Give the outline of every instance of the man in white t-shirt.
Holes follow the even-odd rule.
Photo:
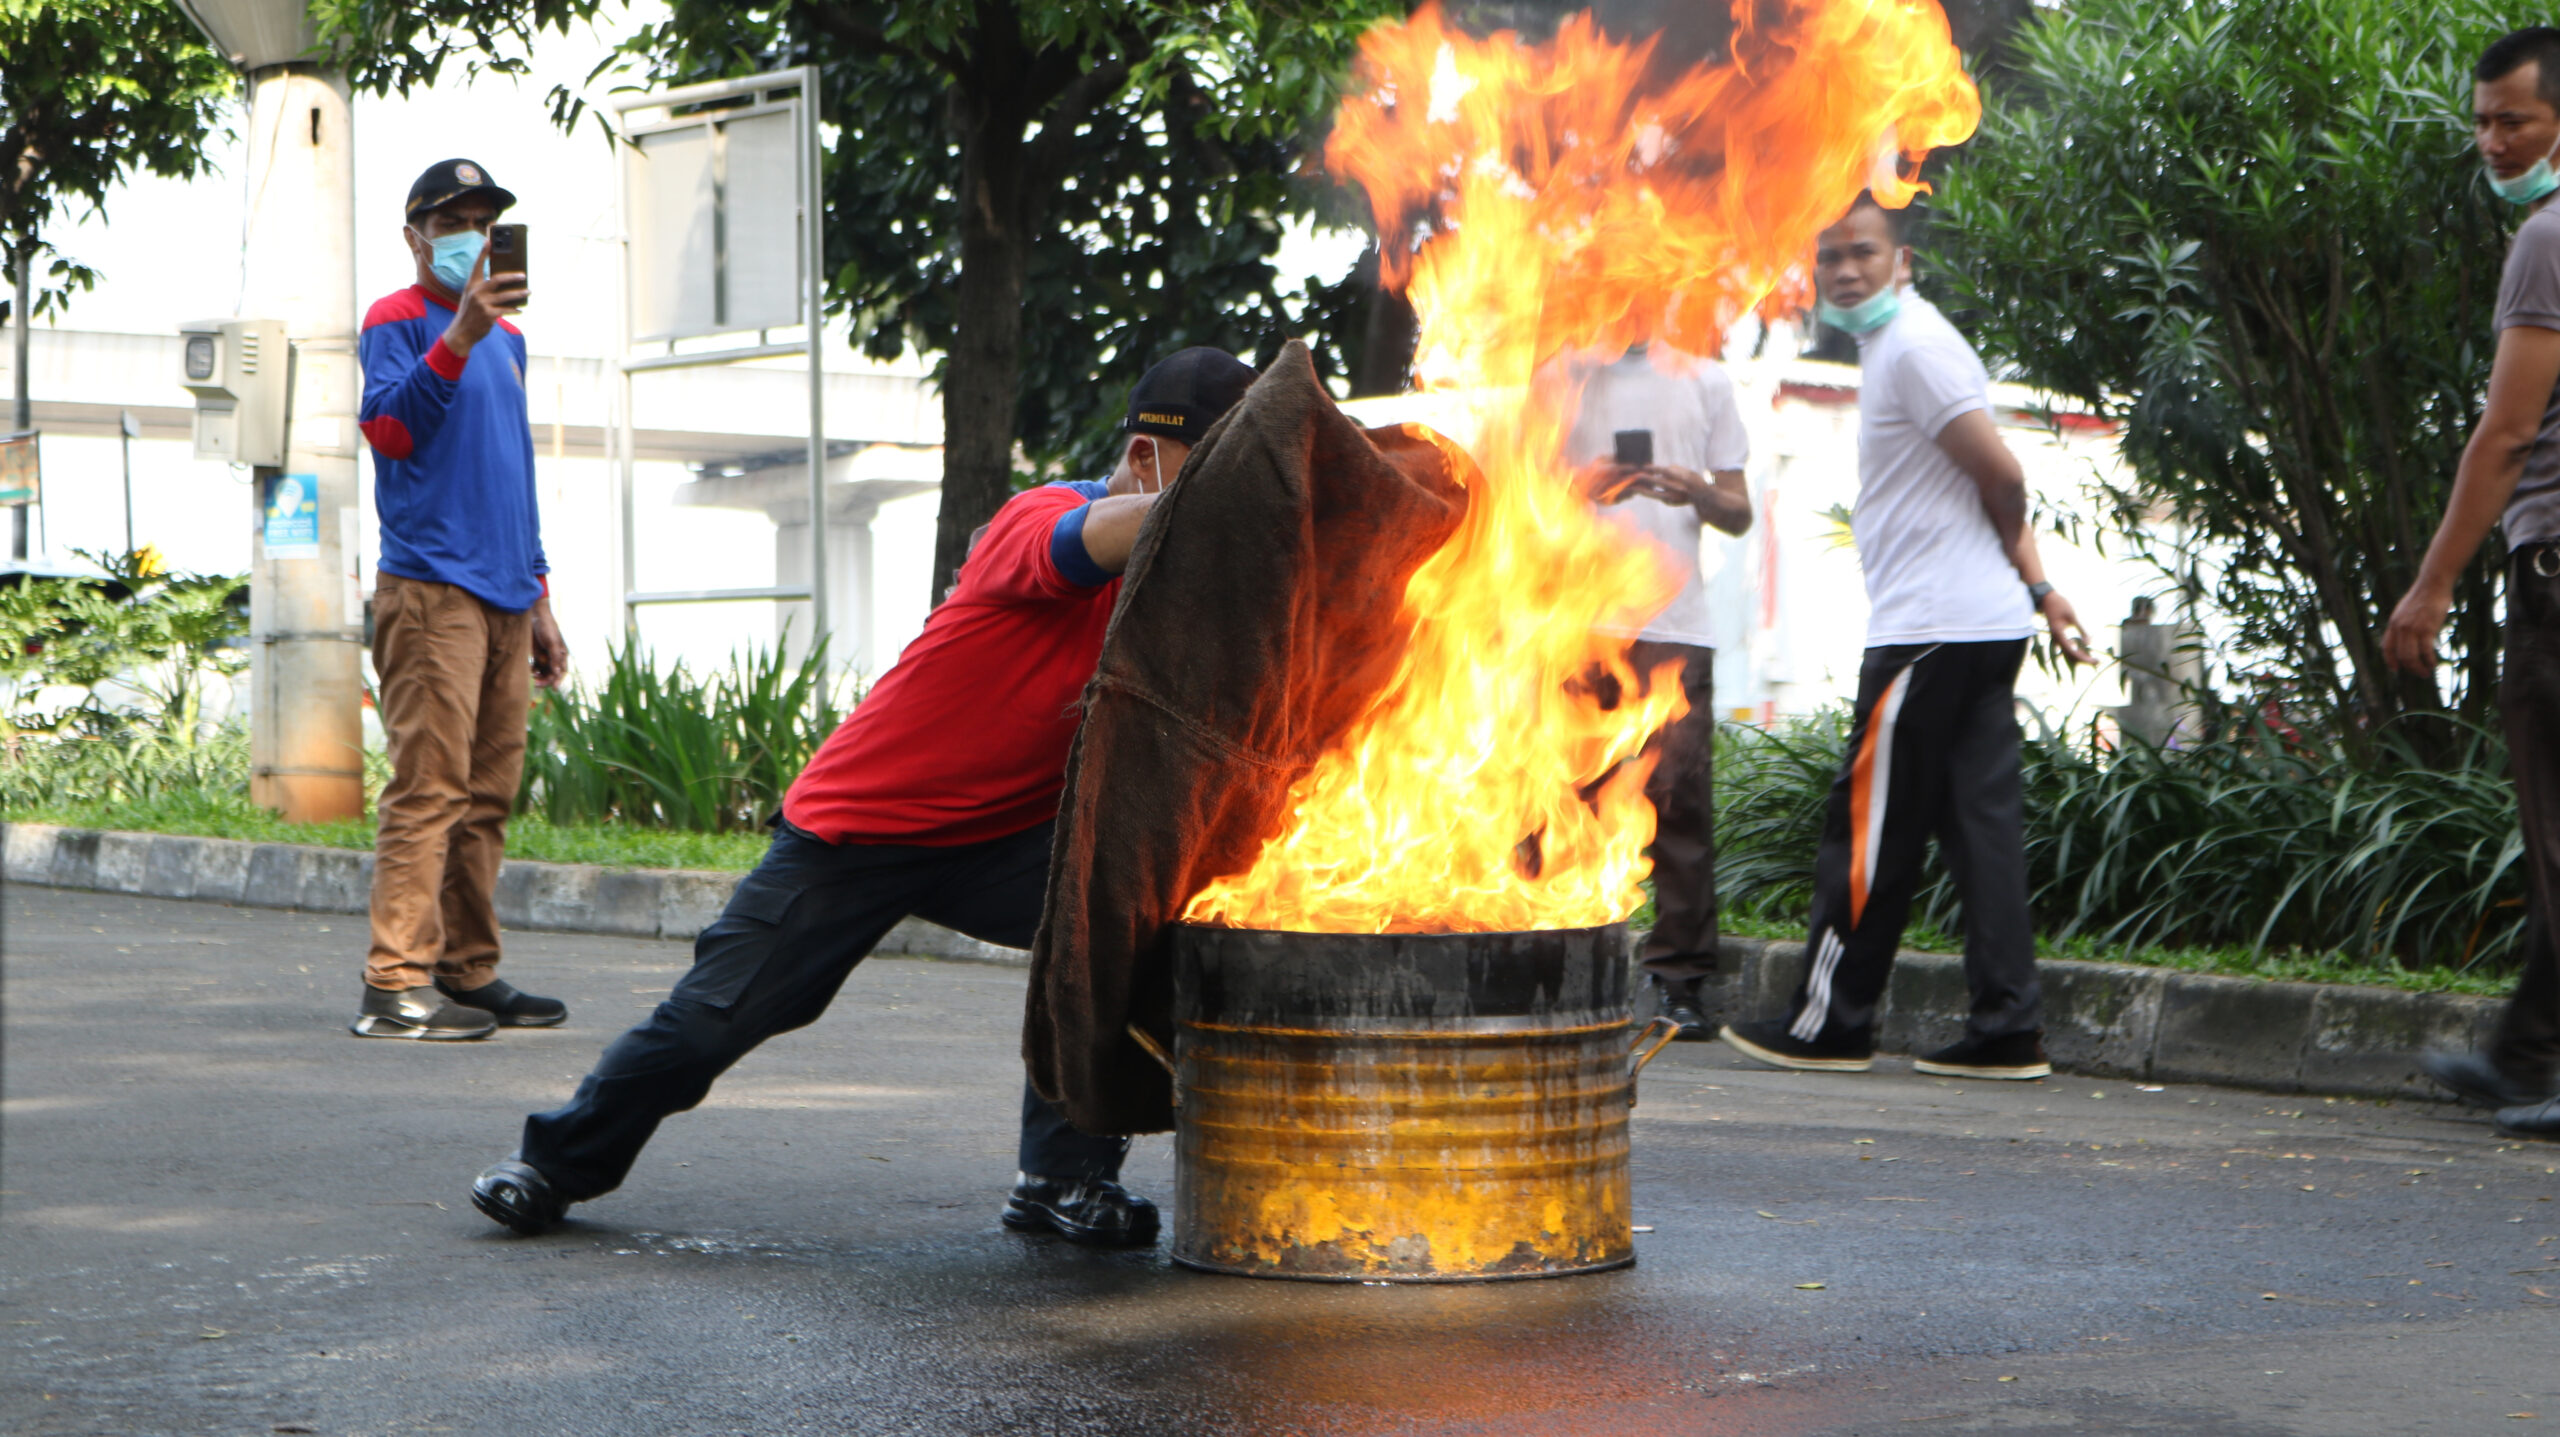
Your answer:
[[[1871,1065],[1874,1020],[1933,834],[1961,892],[1971,1009],[1964,1038],[1915,1061],[1915,1071],[1961,1077],[2034,1079],[2050,1072],[2041,1044],[2040,994],[2027,904],[2015,676],[2039,621],[2073,663],[2090,661],[2073,607],[2046,581],[2030,524],[2024,473],[1995,430],[1986,370],[1970,346],[1934,307],[1911,291],[1903,216],[1863,193],[1843,219],[1819,235],[1815,272],[1823,320],[1854,335],[1861,349],[1860,492],[1852,524],[1872,608],[1847,760],[1830,793],[1817,860],[1806,973],[1786,1019],[1728,1025],[1721,1036],[1743,1053],[1777,1068],[1862,1072]]]
[[[1700,1007],[1699,982],[1716,971],[1719,940],[1713,845],[1714,636],[1700,570],[1700,544],[1704,524],[1738,536],[1753,517],[1743,475],[1749,446],[1729,377],[1717,363],[1656,344],[1635,346],[1613,362],[1579,361],[1567,366],[1566,379],[1581,386],[1575,419],[1565,438],[1565,456],[1606,518],[1657,547],[1685,578],[1679,593],[1642,630],[1628,633],[1630,667],[1647,677],[1665,662],[1678,662],[1690,710],[1654,738],[1660,754],[1646,790],[1658,820],[1652,849],[1656,920],[1639,955],[1660,997],[1660,1011],[1680,1025],[1680,1038],[1703,1041],[1713,1036]]]

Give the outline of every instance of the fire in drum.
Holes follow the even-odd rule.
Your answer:
[[[1908,203],[1918,160],[1971,134],[1980,110],[1939,9],[1905,0],[1812,0],[1780,8],[1735,4],[1725,55],[1670,74],[1650,41],[1615,40],[1582,14],[1540,44],[1462,33],[1431,7],[1371,32],[1325,151],[1328,170],[1368,195],[1384,284],[1404,291],[1420,323],[1412,370],[1468,499],[1458,530],[1406,582],[1399,615],[1404,645],[1395,679],[1287,791],[1281,822],[1247,869],[1215,880],[1190,899],[1174,936],[1175,1050],[1160,1052],[1178,1086],[1175,1256],[1194,1267],[1285,1278],[1446,1281],[1585,1273],[1633,1261],[1626,1154],[1635,1072],[1669,1034],[1631,1034],[1624,920],[1641,907],[1655,816],[1644,794],[1652,737],[1686,710],[1675,663],[1637,673],[1626,645],[1682,586],[1678,561],[1602,519],[1560,458],[1578,399],[1573,356],[1615,358],[1644,343],[1712,357],[1738,321],[1800,308],[1813,238],[1868,188],[1887,206]]]

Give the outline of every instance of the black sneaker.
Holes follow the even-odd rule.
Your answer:
[[[1000,1218],[1005,1227],[1019,1232],[1050,1232],[1080,1244],[1103,1247],[1144,1247],[1155,1243],[1160,1225],[1157,1209],[1148,1199],[1130,1193],[1115,1182],[1099,1179],[1065,1180],[1020,1173]]]
[[[1737,1051],[1771,1067],[1801,1071],[1866,1072],[1872,1067],[1872,1043],[1840,1039],[1831,1033],[1829,1025],[1813,1043],[1793,1037],[1786,1022],[1760,1021],[1725,1025],[1718,1036]]]
[[[1930,1075],[1984,1079],[2025,1080],[2047,1077],[2053,1071],[2041,1046],[2040,1032],[2027,1031],[1986,1038],[1969,1035],[1953,1044],[1914,1059],[1913,1071]]]
[[[1649,978],[1657,993],[1657,1014],[1678,1024],[1677,1041],[1709,1041],[1715,1036],[1699,1006],[1699,980],[1666,979],[1657,975]]]
[[[435,979],[435,988],[457,1003],[494,1014],[496,1026],[519,1027],[541,1027],[560,1025],[565,1019],[568,1010],[560,1000],[521,993],[504,981],[494,979],[477,989],[459,990],[450,986],[444,978]]]
[[[568,1205],[560,1201],[547,1179],[537,1169],[517,1159],[508,1159],[491,1166],[475,1180],[470,1193],[473,1205],[490,1219],[523,1236],[538,1235],[560,1222]]]
[[[483,1010],[454,1003],[430,985],[403,990],[382,990],[367,984],[358,1017],[349,1026],[358,1037],[436,1040],[464,1040],[484,1038],[498,1026],[498,1020]]]
[[[2520,1108],[2544,1103],[2560,1093],[2560,1085],[2555,1085],[2547,1074],[2540,1082],[2521,1080],[2506,1072],[2484,1053],[2436,1050],[2423,1054],[2419,1061],[2422,1071],[2468,1106],[2501,1110]]]

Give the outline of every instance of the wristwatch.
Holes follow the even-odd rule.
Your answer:
[[[2043,599],[2054,591],[2054,585],[2046,581],[2037,581],[2026,586],[2031,605],[2040,608]]]

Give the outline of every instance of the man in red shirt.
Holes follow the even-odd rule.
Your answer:
[[[554,1225],[569,1206],[617,1188],[664,1116],[696,1107],[719,1074],[767,1038],[814,1022],[852,970],[896,923],[911,914],[1004,947],[1029,947],[1042,910],[1052,834],[1081,705],[1142,520],[1199,437],[1245,393],[1255,374],[1228,353],[1194,347],[1158,363],[1132,390],[1123,455],[1109,481],[1049,484],[1012,497],[984,530],[947,600],[793,784],[768,853],[696,942],[696,963],[649,1019],[612,1044],[566,1106],[527,1118],[519,1153],[482,1173],[472,1201],[493,1220],[528,1236]],[[1157,1209],[1116,1182],[1129,1140],[1079,1133],[1025,1083],[1018,1178],[1001,1217],[1006,1226],[1103,1246],[1146,1246],[1158,1235]]]

